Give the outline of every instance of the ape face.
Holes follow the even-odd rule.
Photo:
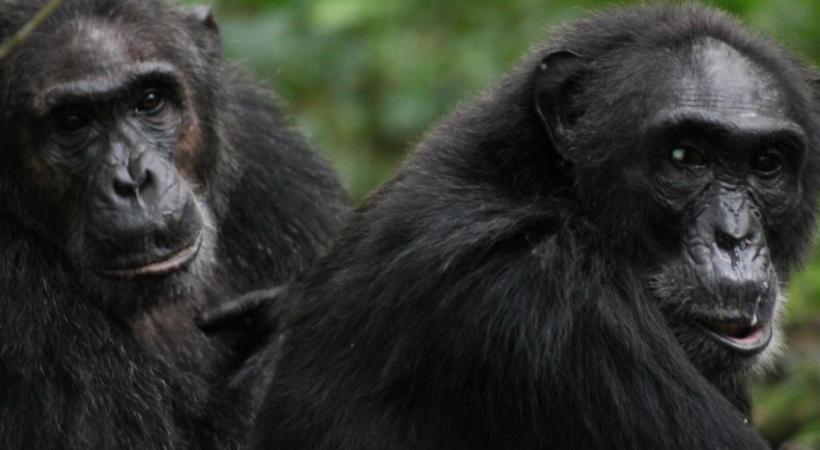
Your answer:
[[[30,52],[37,58],[29,63],[30,72],[13,112],[20,125],[13,140],[18,148],[10,155],[3,187],[5,200],[21,221],[42,238],[60,247],[71,269],[84,279],[83,285],[121,303],[143,301],[167,292],[184,293],[208,270],[214,245],[211,214],[201,186],[206,182],[209,169],[205,162],[213,159],[204,146],[205,133],[191,93],[191,81],[182,70],[172,48],[161,48],[152,41],[140,40],[138,31],[129,29],[127,24],[111,24],[99,21],[81,20],[69,23],[30,45],[61,50]],[[182,49],[185,35],[176,37]]]
[[[771,76],[733,49],[717,41],[706,41],[695,46],[690,53],[695,63],[678,77],[669,79],[666,84],[675,95],[668,108],[660,111],[647,122],[645,147],[649,153],[656,150],[645,174],[654,186],[654,200],[669,216],[679,218],[685,231],[680,240],[678,254],[662,262],[658,271],[652,278],[652,287],[684,348],[699,368],[706,373],[733,368],[740,370],[750,367],[765,352],[772,349],[781,294],[782,268],[787,262],[773,260],[770,244],[777,227],[800,207],[800,181],[808,138],[798,119],[788,114],[786,95]]]
[[[545,59],[564,86],[554,95],[567,97],[565,109],[555,112],[552,126],[547,108],[540,111],[577,171],[577,188],[587,207],[625,252],[631,253],[642,268],[649,292],[654,297],[691,361],[707,376],[742,375],[768,358],[778,341],[778,312],[782,302],[782,287],[798,256],[788,252],[787,239],[809,243],[808,230],[801,180],[806,152],[810,150],[812,137],[807,135],[806,118],[794,112],[806,107],[793,93],[797,88],[782,84],[775,76],[737,50],[718,40],[705,38],[675,52],[656,52],[641,64],[622,64],[617,71],[600,77],[576,75],[584,70],[571,54]],[[625,137],[603,140],[600,131],[603,127]],[[635,114],[614,117],[612,104]],[[583,96],[607,99],[602,103],[586,104]],[[612,152],[602,161],[596,158],[595,150]],[[627,93],[621,98],[606,97],[606,91]],[[612,85],[621,82],[636,83],[631,89]],[[575,74],[567,81],[559,68]]]

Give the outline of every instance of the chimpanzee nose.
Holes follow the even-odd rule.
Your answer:
[[[113,185],[114,193],[120,198],[125,200],[138,199],[145,190],[150,188],[155,183],[155,176],[153,172],[144,165],[142,157],[128,161],[130,162],[126,165],[122,165],[116,169],[113,179]]]
[[[738,232],[725,231],[719,228],[715,230],[714,235],[715,242],[718,248],[726,252],[733,253],[733,252],[742,251],[754,246],[757,240],[757,235],[754,231],[746,230],[745,229]]]
[[[744,193],[735,191],[723,191],[721,196],[716,199],[715,203],[709,210],[711,218],[713,242],[718,249],[737,258],[740,253],[749,252],[755,253],[757,248],[762,243],[763,237],[761,232],[762,226],[756,216],[753,206]]]
[[[753,315],[760,301],[769,292],[765,282],[768,278],[768,249],[759,229],[754,225],[754,221],[750,221],[750,226],[740,226],[734,221],[734,227],[725,227],[717,226],[714,231],[715,247],[711,266],[713,290],[718,293],[725,306]],[[733,221],[724,221],[724,225]]]
[[[711,237],[711,243],[704,251],[704,261],[709,261],[702,266],[702,274],[710,292],[717,295],[727,307],[753,314],[761,298],[768,294],[768,288],[765,282],[769,276],[769,256],[762,224],[755,212],[755,207],[743,191],[737,190],[721,189],[711,204],[706,208],[701,217],[701,235],[707,243]]]

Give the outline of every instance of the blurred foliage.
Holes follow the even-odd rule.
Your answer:
[[[450,0],[446,2],[424,0],[217,0],[215,6],[223,31],[226,54],[275,87],[295,121],[316,144],[327,151],[355,198],[359,199],[385,179],[426,129],[446,112],[492,84],[531,45],[543,40],[550,28],[611,2],[590,0],[573,1],[555,0]],[[776,443],[789,439],[820,450],[820,256],[806,270],[794,279],[790,304],[789,350],[773,376],[755,388],[757,422],[765,435]],[[746,23],[811,61],[820,63],[820,2],[813,0],[727,0],[710,2],[739,16]]]

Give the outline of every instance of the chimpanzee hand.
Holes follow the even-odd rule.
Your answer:
[[[267,289],[252,291],[232,300],[222,303],[215,307],[202,312],[195,318],[196,325],[207,334],[212,335],[233,332],[261,340],[274,334],[278,330],[280,315],[288,290],[288,286],[284,285]]]

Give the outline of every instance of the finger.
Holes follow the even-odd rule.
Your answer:
[[[224,327],[259,310],[260,308],[273,303],[288,289],[283,286],[279,286],[273,288],[255,291],[245,294],[235,299],[228,301],[206,311],[200,313],[195,319],[196,325],[205,332],[212,332]]]

